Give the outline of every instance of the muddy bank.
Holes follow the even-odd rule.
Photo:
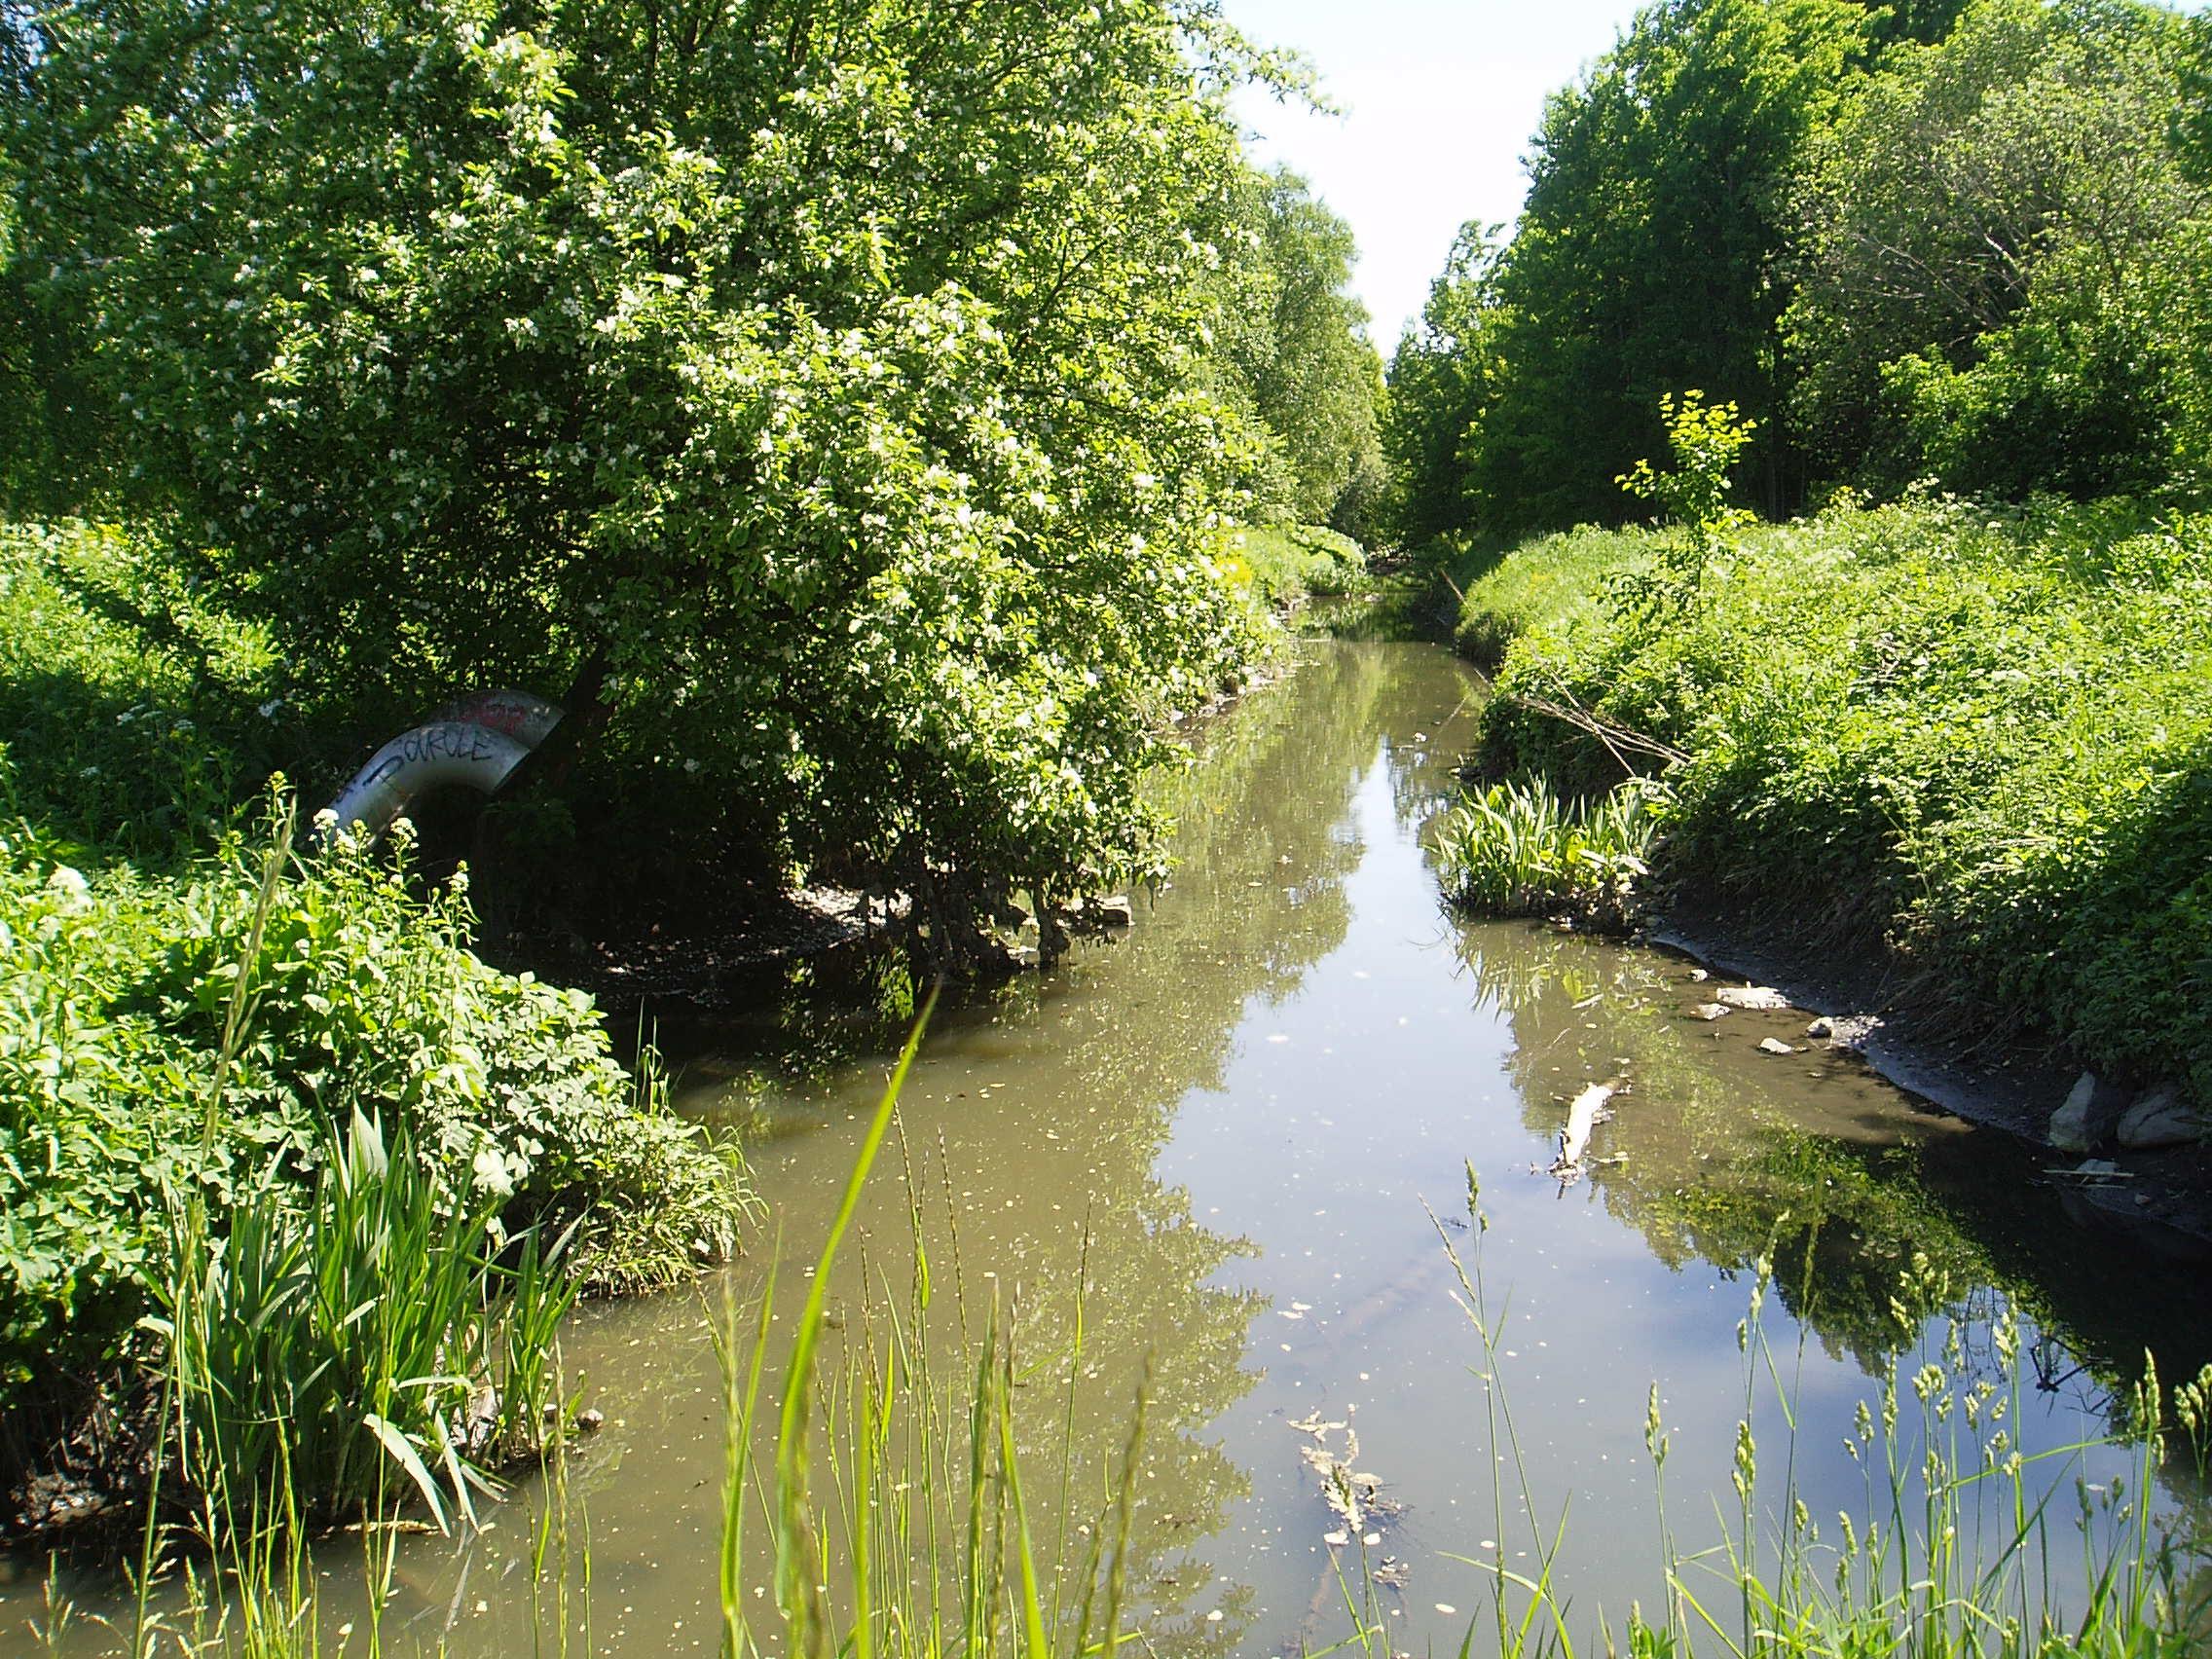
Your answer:
[[[1892,1084],[1958,1118],[2014,1135],[2034,1149],[2046,1182],[2069,1197],[2068,1209],[2100,1228],[2118,1231],[2162,1255],[2212,1261],[2212,1147],[2197,1145],[2133,1152],[2103,1143],[2086,1152],[2050,1146],[2049,1121],[2084,1072],[2079,1059],[2048,1039],[2006,1028],[2005,1011],[1992,1009],[1979,1029],[1963,1029],[1956,1008],[1921,995],[1904,965],[1883,952],[1824,948],[1807,942],[1805,934],[1706,906],[1676,903],[1645,925],[1647,940],[1677,953],[1713,985],[1770,986],[1788,1000],[1786,1010],[1736,1010],[1713,1023],[1804,1048],[1849,1048]],[[2112,1173],[2077,1174],[2090,1158],[2111,1163]]]

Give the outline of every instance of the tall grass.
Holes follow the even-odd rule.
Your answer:
[[[2154,1364],[2130,1393],[2124,1419],[2110,1436],[2037,1450],[2023,1443],[2020,1334],[2009,1309],[1988,1332],[2000,1378],[1978,1375],[1959,1320],[1932,1346],[1925,1342],[1910,1376],[1894,1360],[1872,1404],[1862,1402],[1844,1445],[1864,1475],[1859,1510],[1840,1510],[1826,1539],[1799,1491],[1798,1365],[1772,1346],[1760,1315],[1774,1277],[1771,1254],[1756,1262],[1749,1311],[1736,1332],[1745,1381],[1728,1479],[1737,1503],[1712,1546],[1684,1553],[1666,1491],[1670,1447],[1653,1383],[1644,1430],[1657,1493],[1652,1529],[1667,1596],[1656,1617],[1637,1606],[1618,1630],[1603,1622],[1576,1635],[1557,1566],[1569,1530],[1566,1505],[1546,1524],[1497,1368],[1504,1321],[1484,1285],[1479,1183],[1469,1164],[1466,1195],[1473,1240],[1465,1252],[1437,1225],[1478,1347],[1492,1440],[1510,1454],[1494,1461],[1491,1498],[1496,1545],[1488,1560],[1450,1556],[1486,1576],[1498,1654],[1514,1659],[1625,1649],[1635,1659],[2143,1659],[2201,1652],[2212,1640],[2212,1586],[2200,1577],[2208,1539],[2179,1539],[2157,1513],[2157,1481],[2173,1436],[2201,1486],[2212,1450],[2212,1369],[2175,1391],[2171,1416]],[[1782,1423],[1779,1492],[1762,1484],[1758,1399],[1770,1393]],[[2118,1450],[2128,1455],[2127,1474],[2094,1483],[2086,1459]],[[1508,1538],[1525,1530],[1534,1567],[1528,1573],[1507,1567]],[[2079,1596],[2070,1594],[2068,1567],[2078,1567]]]
[[[472,1493],[493,1490],[486,1470],[541,1447],[553,1335],[576,1289],[559,1270],[560,1242],[547,1248],[534,1233],[509,1241],[498,1231],[497,1202],[438,1179],[401,1134],[388,1145],[379,1124],[356,1114],[347,1135],[331,1134],[303,1226],[292,1182],[269,1180],[232,1204],[225,1234],[195,1260],[179,1260],[162,1289],[165,1312],[151,1327],[170,1345],[178,1382],[171,1447],[188,1488],[262,1514],[286,1505],[313,1518],[352,1517],[373,1506],[395,1467],[419,1492],[441,1529],[473,1517]],[[192,1235],[179,1218],[178,1244]]]
[[[1459,906],[1485,914],[1508,916],[1567,912],[1600,927],[1623,927],[1632,917],[1639,880],[1648,873],[1647,858],[1670,798],[1663,785],[1638,777],[1598,799],[1563,801],[1547,780],[1508,781],[1468,795],[1443,815],[1431,832],[1446,894]]]
[[[725,1655],[787,1653],[806,1659],[938,1659],[948,1655],[1109,1656],[1125,1641],[1127,1553],[1151,1378],[1148,1364],[1133,1402],[1117,1478],[1093,1509],[1080,1512],[1067,1481],[1083,1339],[1082,1287],[1068,1348],[1035,1358],[1019,1352],[1017,1312],[994,1297],[980,1312],[980,1341],[969,1344],[966,1385],[947,1396],[934,1379],[932,1312],[939,1285],[919,1230],[920,1202],[909,1161],[907,1198],[917,1229],[904,1295],[864,1303],[860,1329],[847,1331],[835,1368],[822,1362],[830,1278],[936,999],[930,998],[881,1097],[809,1282],[771,1420],[763,1398],[774,1272],[747,1346],[731,1323],[721,1347],[729,1396],[724,1525],[719,1567]],[[1014,1394],[1028,1380],[1064,1364],[1067,1374],[1056,1482],[1027,1483],[1016,1446]],[[772,1555],[776,1633],[756,1628],[756,1597],[747,1593],[749,1519],[764,1524]],[[772,1422],[772,1457],[763,1462],[758,1449]]]

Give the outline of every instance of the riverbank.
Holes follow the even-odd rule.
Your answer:
[[[1651,567],[1667,533],[1577,531],[1533,541],[1465,575],[1455,638],[1462,652],[1496,665],[1498,695],[1485,719],[1480,764],[1547,771],[1568,786],[1602,787],[1622,771],[1603,743],[1530,702],[1592,715],[1678,751],[1677,812],[1654,857],[1654,898],[1683,937],[1730,965],[1796,980],[1877,1027],[1902,1078],[1967,1112],[2074,1152],[2108,1151],[2177,1191],[2207,1186],[2212,1168],[2187,1122],[2212,1099],[2212,523],[2109,503],[2010,510],[1950,499],[1875,509],[1850,507],[1740,535],[1678,611],[1616,602]],[[2098,1078],[2088,1124],[2077,1135],[2049,1121],[2084,1070]]]
[[[325,1519],[357,1507],[385,1455],[491,1468],[534,1444],[546,1309],[572,1297],[668,1285],[732,1254],[751,1202],[742,1162],[672,1113],[655,1071],[621,1066],[590,999],[480,959],[465,881],[424,881],[401,849],[373,852],[341,836],[309,850],[291,793],[262,780],[310,758],[329,731],[285,701],[282,667],[262,638],[176,583],[157,548],[112,528],[0,528],[0,1540],[65,1530],[106,1535],[164,1482],[166,1509],[182,1514],[223,1487],[242,1509],[269,1500]],[[297,1441],[276,1454],[248,1424],[281,1410]],[[429,1319],[410,1351],[393,1320]],[[229,1343],[168,1339],[192,1330],[228,1332]],[[162,1413],[164,1395],[208,1409]]]

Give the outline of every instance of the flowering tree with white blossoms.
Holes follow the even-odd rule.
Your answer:
[[[138,488],[170,509],[211,579],[280,630],[305,682],[403,707],[461,686],[515,681],[558,693],[582,671],[611,712],[604,752],[627,765],[678,769],[789,867],[822,866],[920,893],[956,924],[1013,884],[1050,895],[1138,871],[1156,855],[1136,783],[1167,717],[1236,678],[1260,637],[1247,603],[1215,563],[1260,439],[1204,393],[1207,343],[1235,261],[1257,257],[1234,211],[1243,166],[1223,98],[1233,73],[1269,72],[1203,3],[1147,0],[947,6],[929,0],[630,0],[585,5],[385,0],[336,9],[291,0],[90,0],[7,18],[16,65],[5,113],[25,260],[45,300],[85,320]]]

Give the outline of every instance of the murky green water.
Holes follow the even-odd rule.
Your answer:
[[[1422,645],[1330,644],[1213,728],[1184,793],[1178,873],[1120,943],[1085,946],[1053,973],[942,1011],[903,1101],[903,1141],[872,1185],[862,1245],[834,1289],[842,1345],[886,1329],[863,1282],[905,1293],[917,1212],[947,1357],[997,1299],[1020,1309],[1023,1352],[1040,1362],[1020,1405],[1032,1503],[1061,1479],[1083,1516],[1102,1501],[1148,1356],[1156,1399],[1131,1578],[1159,1651],[1288,1654],[1346,1634],[1328,1534],[1342,1531],[1305,1450],[1349,1451],[1396,1507],[1367,1524],[1403,1585],[1384,1596],[1393,1648],[1453,1650],[1488,1593],[1462,1554],[1530,1565],[1508,1445],[1493,1441],[1476,1345],[1442,1240],[1469,1249],[1466,1167],[1480,1174],[1486,1287],[1507,1316],[1498,1367],[1540,1516],[1570,1516],[1559,1569],[1580,1619],[1659,1602],[1645,1391],[1656,1381],[1672,1444],[1668,1492],[1682,1543],[1709,1541],[1747,1388],[1738,1341],[1754,1256],[1773,1241],[1779,1276],[1765,1321],[1800,1414],[1794,1477],[1815,1515],[1859,1502],[1863,1475],[1840,1443],[1882,1360],[1964,1318],[1970,1365],[1987,1366],[1990,1320],[2016,1308],[2033,1337],[2027,1432],[2046,1444],[2101,1432],[2147,1346],[2171,1380],[2212,1358],[2202,1265],[2165,1259],[2034,1182],[2036,1161],[2008,1140],[1925,1111],[1838,1051],[1759,1052],[1762,1036],[1803,1044],[1804,1014],[1688,1014],[1712,993],[1681,961],[1520,924],[1457,927],[1443,913],[1417,833],[1471,736],[1477,687],[1450,657]],[[776,1235],[790,1259],[813,1258],[899,1031],[880,1008],[898,971],[866,962],[807,964],[741,1008],[663,1032],[688,1060],[684,1104],[754,1124],[756,1177],[772,1214],[755,1256],[698,1293],[585,1310],[566,1350],[608,1422],[575,1466],[568,1514],[590,1556],[591,1651],[712,1650],[714,1561],[723,1450],[722,1382],[709,1330],[726,1297],[752,1301]],[[532,1612],[528,1493],[466,1546],[429,1538],[403,1549],[386,1639],[488,1655],[550,1648],[562,1622],[549,1589]],[[1547,1172],[1570,1097],[1589,1083],[1627,1080],[1575,1180]],[[325,1555],[332,1620],[360,1617],[345,1545]],[[1757,1415],[1769,1468],[1783,1462],[1782,1422],[1764,1381]],[[1065,1389],[1081,1280],[1083,1352],[1071,1409]],[[787,1328],[804,1282],[789,1270],[777,1295]],[[20,1631],[22,1588],[0,1610]]]

